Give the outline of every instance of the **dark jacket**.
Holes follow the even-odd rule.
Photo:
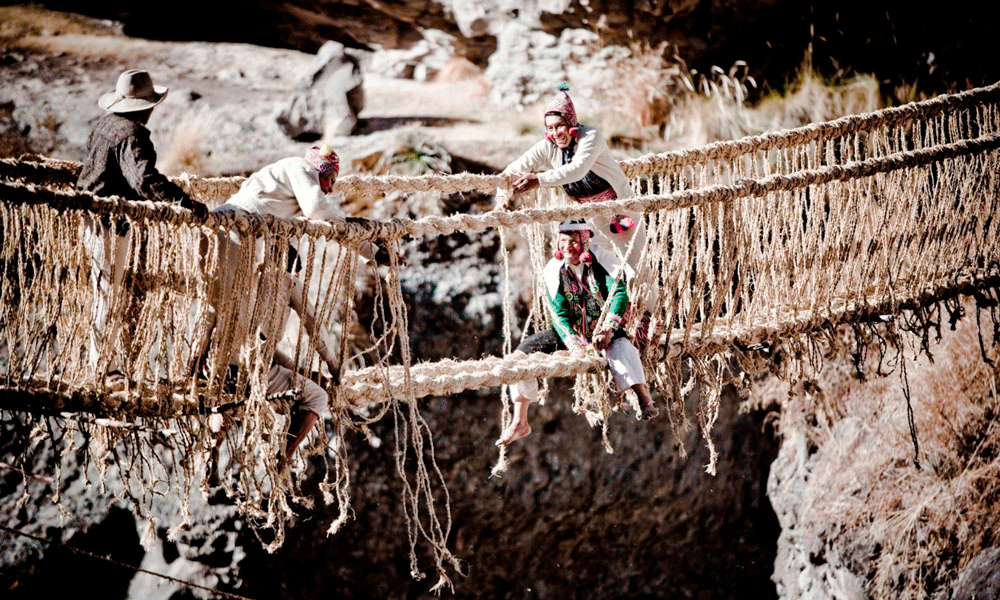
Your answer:
[[[87,156],[77,182],[78,189],[91,192],[99,196],[118,196],[125,199],[175,202],[186,208],[193,208],[196,203],[178,186],[170,181],[156,169],[156,154],[147,128],[143,125],[114,113],[109,113],[99,120],[88,140]]]

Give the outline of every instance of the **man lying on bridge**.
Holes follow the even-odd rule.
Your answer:
[[[585,351],[591,346],[607,358],[618,394],[631,389],[637,394],[642,420],[652,419],[660,413],[651,399],[638,352],[623,330],[623,318],[629,302],[624,278],[617,279],[618,271],[629,267],[598,246],[589,246],[594,231],[585,220],[567,220],[559,225],[555,256],[547,264],[543,273],[553,327],[522,339],[516,351],[524,353],[564,350]],[[538,399],[538,382],[534,379],[511,384],[510,392],[514,402],[514,418],[498,440],[496,445],[506,445],[531,433],[528,417],[528,405]],[[610,296],[609,312],[602,322],[598,322],[604,305]]]

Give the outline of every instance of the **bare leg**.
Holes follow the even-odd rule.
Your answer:
[[[659,415],[659,411],[655,406],[649,393],[647,384],[636,384],[632,386],[633,392],[634,390],[638,397],[642,420],[648,420],[654,418]]]
[[[530,434],[532,430],[528,421],[528,408],[531,403],[529,399],[522,397],[518,397],[514,402],[514,415],[511,423],[502,434],[500,439],[495,444],[499,446],[505,446],[516,440],[526,436]]]
[[[290,439],[286,447],[284,456],[286,461],[290,458],[318,421],[320,415],[308,410],[297,410],[292,413],[291,418],[288,435]]]

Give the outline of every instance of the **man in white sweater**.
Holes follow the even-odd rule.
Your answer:
[[[345,217],[336,200],[328,196],[339,172],[339,157],[327,146],[313,147],[307,151],[304,157],[290,157],[267,166],[248,177],[236,194],[212,212],[240,212],[254,214],[268,214],[284,218],[303,217],[317,219]],[[327,391],[313,381],[295,373],[297,367],[290,358],[277,351],[267,377],[268,395],[299,387],[301,395],[292,412],[284,457],[286,461],[298,447],[318,421],[328,401]],[[339,380],[340,366],[327,333],[321,324],[316,323],[300,279],[292,274],[299,269],[296,259],[297,239],[290,240],[288,274],[277,284],[291,286],[291,305],[299,315],[308,333],[316,342],[317,352],[326,364],[334,381]],[[257,296],[269,296],[232,288],[236,275],[228,270],[215,284],[222,287],[219,296],[230,306],[237,305],[235,322],[224,326],[237,328],[235,337],[254,344],[257,328],[246,321],[253,312]],[[245,242],[236,232],[219,232],[222,237],[220,264],[230,266],[238,262],[235,258],[243,249]],[[378,247],[368,241],[358,252],[367,259],[375,258]],[[283,307],[269,307],[264,313],[285,312]],[[259,281],[255,285],[257,291],[272,282]],[[284,319],[280,317],[276,331],[284,331]],[[230,364],[238,364],[237,352],[231,355]]]
[[[579,203],[601,202],[632,197],[634,193],[626,176],[599,131],[591,127],[579,124],[573,103],[564,84],[554,99],[545,107],[544,122],[546,130],[545,138],[535,144],[520,157],[505,168],[504,174],[520,174],[513,187],[515,193],[527,192],[540,186],[549,187],[561,186],[572,200]],[[634,269],[638,267],[646,237],[645,223],[640,213],[624,212],[619,214],[595,216],[591,219],[600,238]],[[500,189],[497,194],[497,206],[503,209],[508,205],[507,191]]]

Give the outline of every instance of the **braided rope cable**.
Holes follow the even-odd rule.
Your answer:
[[[786,175],[777,174],[758,179],[745,178],[729,185],[718,184],[702,188],[595,203],[491,212],[478,215],[461,214],[444,217],[431,216],[415,220],[396,219],[383,222],[359,219],[333,219],[322,221],[300,218],[286,219],[269,215],[254,215],[230,213],[210,214],[202,221],[188,211],[171,204],[97,197],[86,193],[58,191],[24,183],[0,183],[0,195],[10,204],[44,204],[60,210],[81,210],[102,215],[125,216],[132,220],[162,221],[176,225],[198,225],[213,229],[238,225],[254,234],[280,228],[287,235],[303,235],[332,238],[355,248],[365,241],[392,240],[406,236],[445,235],[461,231],[478,233],[491,228],[512,228],[540,222],[559,222],[568,218],[588,218],[618,214],[624,211],[648,213],[653,211],[676,210],[754,196],[759,197],[778,191],[791,191],[838,181],[845,181],[927,165],[947,159],[976,154],[1000,148],[1000,134],[992,134],[985,137],[838,165],[800,171]]]
[[[858,115],[850,115],[831,121],[734,140],[711,143],[700,148],[673,151],[624,160],[620,163],[627,176],[634,178],[706,164],[714,160],[729,160],[758,152],[790,148],[836,137],[930,119],[947,113],[987,103],[1000,101],[1000,82],[991,85]],[[344,175],[336,183],[332,192],[377,197],[393,192],[417,193],[434,191],[444,193],[473,192],[491,193],[499,188],[509,189],[513,175],[481,175],[464,173],[460,174],[409,176],[386,175],[378,176]],[[44,179],[69,185],[80,169],[79,163],[28,157],[32,160],[13,161],[7,160],[0,161],[0,178],[30,178],[45,174]],[[191,194],[207,200],[224,200],[234,193],[245,178],[239,176],[202,178],[188,173],[171,179]],[[59,175],[60,170],[69,174]]]
[[[708,431],[717,414],[723,360],[760,344],[806,347],[803,361],[818,360],[808,345],[837,324],[862,322],[997,285],[996,182],[999,139],[995,104],[952,115],[945,110],[995,98],[996,85],[986,91],[741,141],[684,154],[674,173],[661,170],[644,186],[648,194],[600,204],[561,206],[552,194],[532,194],[520,211],[381,222],[359,220],[309,221],[238,215],[211,215],[202,222],[176,206],[95,197],[71,190],[72,163],[25,160],[26,182],[18,165],[0,161],[0,224],[4,237],[0,260],[11,283],[0,288],[1,342],[12,356],[0,384],[11,391],[11,410],[51,411],[79,406],[111,419],[147,416],[154,421],[218,409],[222,400],[226,356],[240,349],[239,387],[249,386],[250,398],[240,407],[244,440],[272,439],[260,447],[265,455],[278,444],[271,436],[282,418],[263,396],[265,370],[277,342],[275,306],[285,305],[286,293],[272,279],[283,271],[287,240],[294,236],[333,239],[350,249],[363,241],[519,227],[527,231],[531,262],[536,273],[546,259],[544,228],[565,218],[642,211],[656,227],[642,255],[647,277],[628,282],[636,298],[651,305],[666,332],[644,352],[644,363],[669,401],[670,425],[684,428],[683,398],[698,379],[708,384],[697,411],[714,465],[715,453]],[[381,310],[382,336],[374,345],[378,366],[344,373],[343,384],[332,390],[331,409],[338,412],[380,402],[379,419],[390,404],[398,423],[409,422],[416,446],[429,438],[413,399],[529,379],[578,375],[577,393],[594,399],[603,393],[604,361],[596,356],[518,355],[473,361],[386,365],[394,347],[409,353],[397,264],[391,274],[376,294],[390,305],[389,317]],[[121,394],[107,394],[95,382],[78,379],[85,330],[92,319],[85,282],[92,271],[79,248],[79,230],[98,215],[132,224],[131,242],[109,235],[110,251],[127,253],[124,292],[115,297],[107,329],[121,339],[129,321],[139,323],[125,353],[126,370],[147,381],[157,377],[145,355],[170,353],[168,380],[189,382],[183,390],[134,385]],[[203,402],[191,373],[177,340],[187,339],[178,326],[197,300],[218,307],[222,324],[232,315],[211,282],[221,265],[215,229],[259,238],[264,258],[246,246],[234,267],[239,286],[260,295],[251,319],[269,334],[261,344],[224,326],[217,330],[199,316],[193,339],[211,339],[208,391]],[[278,474],[247,445],[230,441],[235,460],[264,467],[241,472],[241,488],[271,498],[267,509],[248,504],[242,508],[278,525],[277,544],[288,506]],[[415,501],[429,496],[430,470],[421,465],[414,487],[407,487],[413,536],[422,535],[435,549],[438,570],[453,558],[443,545],[451,519],[420,521]],[[161,474],[143,471],[137,434],[98,428],[93,438],[103,449],[126,445],[117,462],[153,483],[139,491],[148,494]],[[210,438],[195,420],[176,421],[181,445],[195,454]],[[240,178],[203,179],[187,176],[184,184],[204,195],[232,193]],[[382,179],[344,177],[344,190],[361,194],[386,192]],[[334,284],[318,295],[326,323],[351,317],[329,309],[342,286]],[[707,156],[730,159],[769,148],[781,150],[773,156],[702,168]],[[510,184],[504,176],[477,176],[474,184],[486,190]],[[109,370],[115,338],[104,339],[98,372]],[[306,362],[316,355],[315,344],[303,348],[300,336],[295,353]],[[609,403],[587,410],[604,422],[605,442]],[[349,250],[336,259],[345,274],[354,269]],[[452,175],[448,191],[472,181]],[[436,186],[437,176],[426,176],[413,186]],[[183,468],[188,482],[195,481],[194,461]],[[935,120],[912,125],[919,115],[932,115]],[[387,397],[411,404],[405,411]],[[535,308],[541,294],[536,277]],[[685,382],[682,360],[691,371]]]
[[[608,212],[617,212],[619,208],[672,210],[701,206],[709,202],[731,202],[740,198],[764,198],[779,192],[794,193],[812,186],[859,179],[932,164],[951,158],[995,150],[1000,144],[1000,136],[994,135],[985,138],[944,145],[841,166],[833,166],[787,175],[774,175],[758,180],[743,180],[729,186],[714,186],[700,190],[688,190],[666,195],[641,197],[605,203],[605,205],[562,206],[548,209],[529,208],[520,213],[498,213],[493,215],[499,220],[510,219],[517,223],[535,224],[539,221],[528,219],[533,214],[555,214],[557,221],[570,214]],[[17,206],[33,215],[32,219],[48,222],[54,227],[56,215],[53,211],[38,211],[50,205],[75,206],[74,202],[101,206],[106,209],[122,209],[133,219],[165,216],[166,221],[152,221],[160,224],[189,221],[177,207],[152,203],[134,203],[113,199],[101,199],[72,192],[59,192],[20,183],[0,184],[10,201],[3,204],[8,210]],[[272,218],[246,217],[231,214],[220,216],[216,221],[247,234],[273,236],[272,248],[278,240],[288,239],[289,230],[295,231],[295,224]],[[685,343],[690,342],[697,311],[701,311],[701,302],[688,302],[684,305],[674,304],[684,316]],[[264,373],[259,370],[259,365],[269,361],[246,361],[258,369],[253,376],[255,389],[262,389]],[[701,236],[700,249],[695,249],[698,256],[708,256],[714,239]],[[699,267],[695,287],[705,285],[711,268]],[[709,325],[717,318],[722,302],[716,302],[704,317]],[[272,299],[267,295],[257,307],[280,305],[281,299]],[[227,348],[236,340],[223,340],[219,355],[231,354]],[[149,348],[154,339],[148,336],[139,339],[140,347]],[[273,344],[254,356],[265,358],[273,352]],[[704,229],[704,233],[714,235],[721,225],[717,224]],[[763,293],[750,299],[751,307],[763,301]],[[242,255],[243,265],[249,265],[250,255],[247,248]],[[12,338],[7,341],[9,348],[26,341]],[[28,346],[41,347],[45,344],[27,339]],[[684,272],[683,264],[678,263],[670,271]],[[222,379],[216,377],[217,393],[221,391]],[[32,372],[35,368],[29,367],[13,375]],[[3,293],[8,294],[17,286],[7,286]],[[160,237],[171,236],[169,228],[161,233]],[[138,265],[139,256],[135,254],[130,261]],[[932,223],[914,223],[919,227],[929,227]],[[671,258],[682,259],[682,255],[675,252]],[[137,252],[140,244],[135,243],[131,251]],[[250,372],[243,372],[240,377],[251,377]],[[59,246],[71,246],[71,244],[55,244],[53,251]],[[265,286],[265,290],[275,291],[273,286]],[[751,231],[760,228],[749,223]],[[865,297],[865,292],[858,290],[859,297]],[[776,297],[777,306],[785,301]],[[8,230],[17,235],[16,226]],[[50,242],[50,236],[44,236],[43,241]],[[62,310],[54,304],[50,310]],[[41,296],[52,301],[55,296]],[[82,263],[78,263],[78,270],[83,271]],[[485,384],[469,382],[477,387]],[[10,335],[19,328],[10,328]],[[17,222],[9,221],[10,225],[17,226]],[[116,316],[124,311],[114,310]],[[736,247],[731,242],[725,247]],[[864,277],[853,277],[859,282]],[[946,218],[942,212],[937,218]],[[19,263],[23,269],[29,265]],[[246,267],[236,269],[242,273]],[[37,331],[31,335],[38,335],[43,332]]]

